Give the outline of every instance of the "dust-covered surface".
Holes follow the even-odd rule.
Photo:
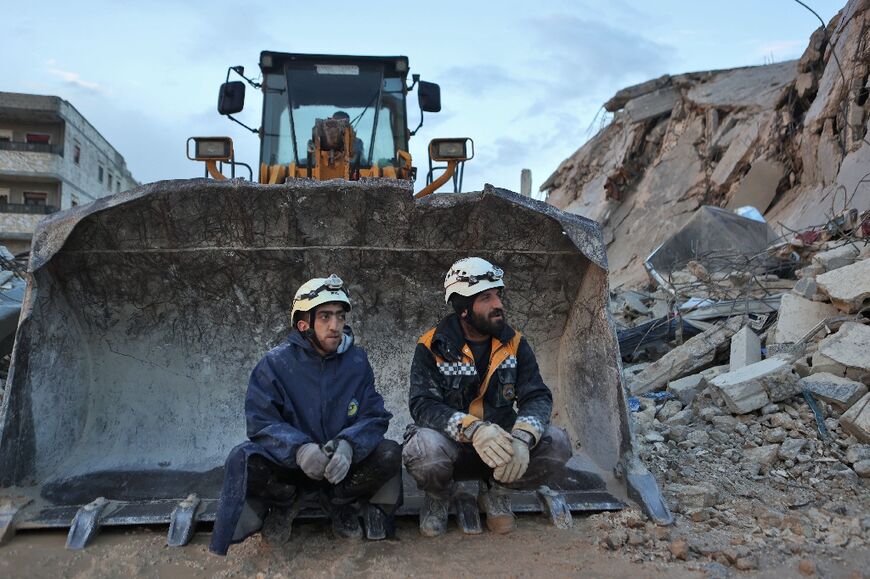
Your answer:
[[[128,576],[172,578],[229,577],[353,576],[404,577],[425,576],[582,577],[724,577],[731,573],[747,576],[777,577],[800,576],[799,565],[812,565],[819,577],[866,577],[870,553],[865,547],[836,555],[781,554],[777,549],[759,549],[758,569],[745,573],[713,560],[717,557],[691,555],[689,562],[670,554],[669,546],[675,538],[703,531],[698,526],[683,520],[674,527],[657,527],[643,521],[636,511],[576,518],[574,529],[558,531],[540,516],[526,515],[519,518],[517,531],[509,535],[464,536],[453,524],[445,537],[427,540],[418,535],[414,518],[400,519],[397,540],[377,542],[335,540],[326,521],[296,523],[289,537],[284,529],[270,529],[232,548],[225,559],[207,552],[208,533],[199,533],[187,547],[176,549],[165,547],[165,527],[104,530],[86,550],[77,552],[64,550],[65,531],[39,531],[20,534],[0,550],[0,576],[36,578],[49,577],[91,578]],[[624,529],[632,542],[640,535],[649,538],[644,546],[628,545],[613,551],[601,544],[612,524]],[[725,554],[741,547],[723,547]]]

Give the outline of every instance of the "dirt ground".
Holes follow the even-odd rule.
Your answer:
[[[392,577],[446,576],[511,577],[723,577],[731,575],[770,577],[800,577],[798,557],[745,574],[713,562],[649,561],[641,554],[608,550],[601,546],[596,525],[604,515],[576,517],[574,529],[563,531],[555,529],[539,515],[520,515],[516,532],[506,536],[493,535],[465,536],[454,527],[444,538],[424,539],[418,535],[414,518],[401,518],[396,540],[379,542],[333,540],[328,524],[321,521],[296,523],[290,536],[269,530],[231,549],[229,557],[223,558],[207,553],[208,533],[199,533],[188,547],[173,549],[165,546],[165,528],[106,529],[85,551],[74,552],[64,549],[65,531],[20,532],[8,545],[0,548],[0,577],[17,578],[156,577],[160,578],[334,576]],[[870,549],[849,553],[847,558],[816,559],[814,563],[819,577],[870,577]]]

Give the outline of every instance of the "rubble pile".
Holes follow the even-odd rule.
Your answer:
[[[852,549],[870,547],[870,286],[870,212],[849,212],[821,226],[799,231],[771,245],[764,255],[791,267],[755,278],[756,286],[748,290],[749,279],[738,270],[714,277],[700,270],[697,262],[677,272],[655,290],[617,292],[610,308],[635,323],[650,318],[658,296],[668,295],[670,321],[707,310],[709,315],[691,338],[657,338],[658,351],[646,351],[649,361],[625,366],[625,378],[641,457],[660,482],[678,521],[673,528],[657,528],[636,512],[594,516],[603,549],[624,551],[635,560],[687,561],[689,567],[724,576],[732,569],[747,570],[800,562],[792,573],[815,571],[818,562],[842,557]]]
[[[816,30],[799,60],[752,67],[664,76],[620,91],[603,106],[613,118],[609,124],[561,164],[541,187],[552,205],[594,219],[604,226],[612,287],[633,287],[645,281],[643,262],[657,246],[680,229],[705,205],[733,209],[753,205],[780,234],[824,222],[846,208],[856,208],[859,213],[870,208],[870,140],[868,136],[870,80],[870,44],[866,41],[870,18],[867,0],[850,0],[826,27]]]

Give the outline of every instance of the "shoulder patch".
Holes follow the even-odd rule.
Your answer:
[[[348,417],[353,417],[358,413],[359,407],[359,403],[357,399],[353,398],[348,405],[347,414]]]

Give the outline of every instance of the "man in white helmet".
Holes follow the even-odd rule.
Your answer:
[[[507,324],[502,299],[505,285],[502,271],[484,259],[471,257],[455,262],[445,277],[445,299],[455,310],[419,339],[411,367],[409,406],[414,423],[407,428],[403,453],[404,465],[426,495],[420,513],[420,532],[428,537],[445,533],[452,484],[456,480],[481,480],[480,502],[490,531],[505,533],[514,529],[514,516],[511,510],[510,490],[532,488],[542,484],[568,461],[572,454],[570,441],[564,430],[550,426],[552,394],[541,378],[535,355],[525,338]]]
[[[265,355],[252,372],[245,402],[248,442],[234,448],[226,462],[224,485],[210,549],[217,554],[226,554],[229,545],[242,540],[260,528],[268,505],[292,503],[301,491],[317,490],[331,518],[336,535],[347,538],[362,537],[359,516],[366,516],[368,538],[383,538],[392,532],[393,515],[401,500],[401,449],[396,442],[384,439],[392,414],[385,410],[383,399],[375,389],[373,372],[365,352],[353,344],[353,334],[345,322],[352,305],[340,278],[334,274],[328,278],[315,278],[303,284],[295,294],[291,315],[293,330],[285,341]]]

